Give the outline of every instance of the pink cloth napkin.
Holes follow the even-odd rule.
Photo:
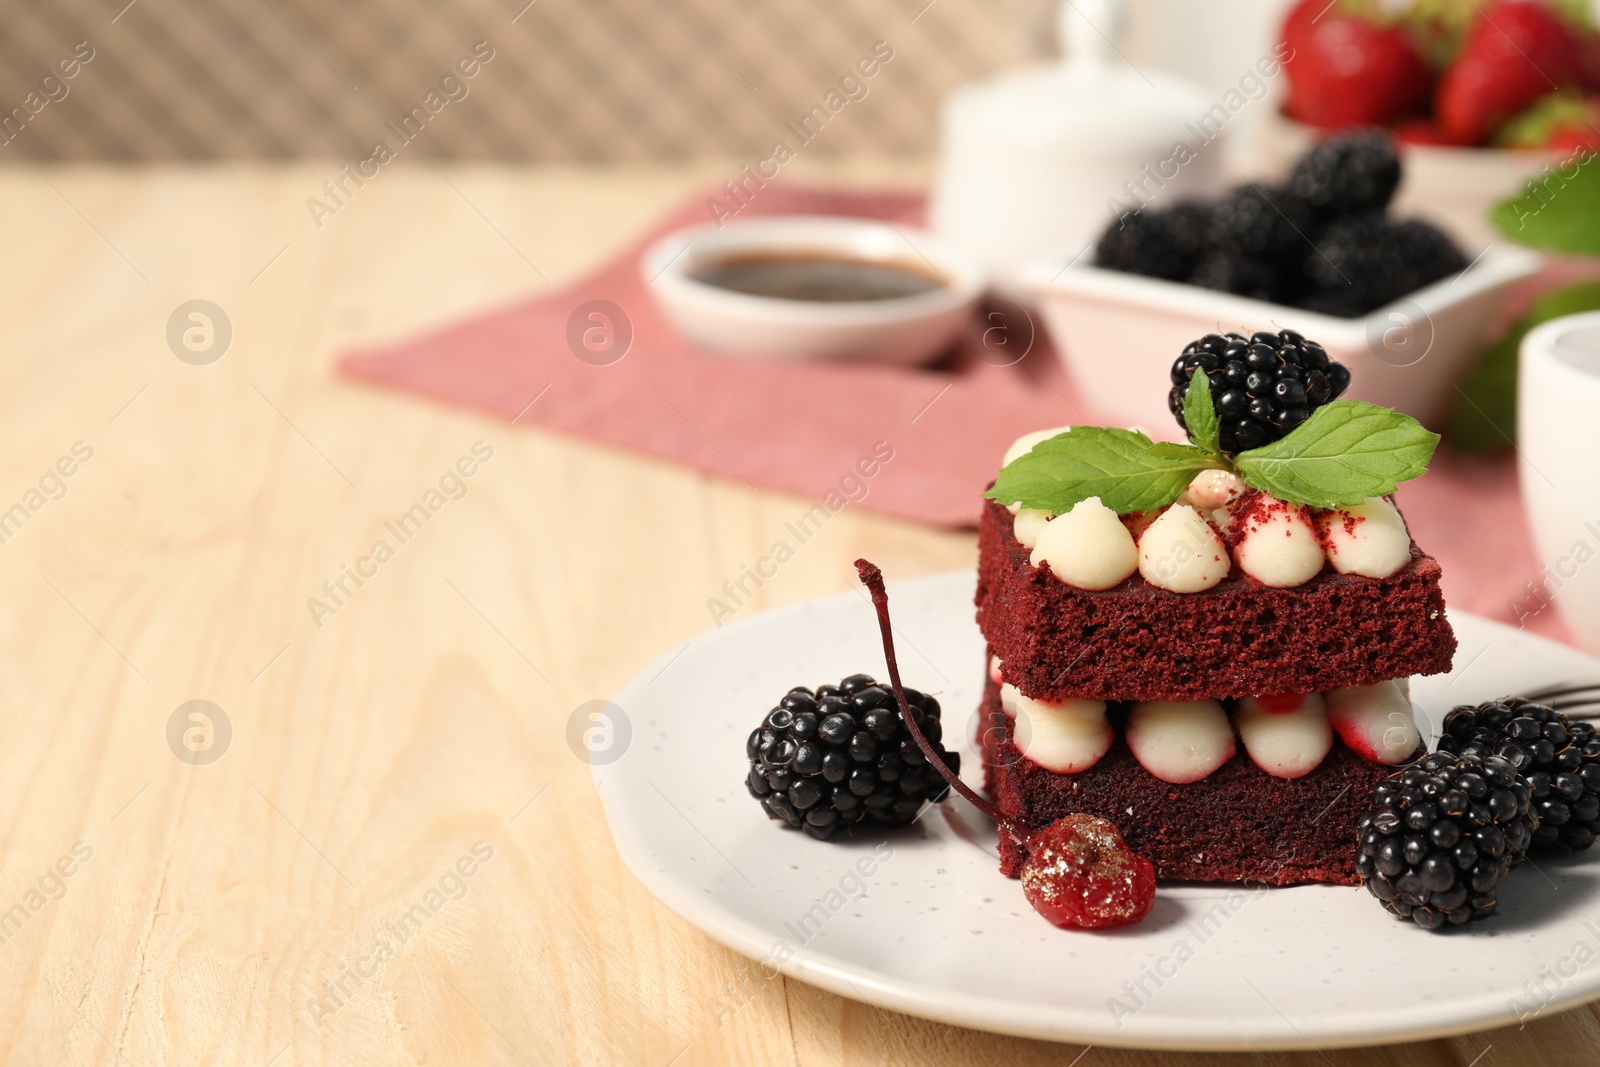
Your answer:
[[[868,364],[776,363],[719,356],[696,349],[673,331],[656,308],[639,268],[640,253],[657,238],[677,228],[711,221],[704,196],[695,196],[591,275],[555,293],[528,300],[400,344],[346,354],[340,368],[350,375],[677,462],[713,474],[821,502],[832,511],[855,508],[950,528],[975,526],[979,501],[1008,444],[1025,431],[1074,423],[1113,422],[1079,399],[1041,329],[1014,311],[1001,320],[976,319],[960,349],[933,369]],[[1536,610],[1523,585],[1539,577],[1511,460],[1469,461],[1441,455],[1430,474],[1406,487],[1399,498],[1418,541],[1442,562],[1449,604],[1561,638],[1567,635],[1554,610]],[[920,225],[925,197],[920,192],[819,188],[778,181],[761,190],[739,215],[844,214]],[[626,317],[611,324],[610,351],[594,354],[578,340],[584,329],[604,324],[579,309],[592,301],[609,301]],[[610,363],[626,332],[632,333],[625,355]],[[994,320],[1007,328],[984,333]]]

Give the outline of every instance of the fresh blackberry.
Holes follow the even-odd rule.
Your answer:
[[[1298,301],[1302,307],[1347,318],[1361,316],[1467,267],[1465,258],[1446,234],[1421,220],[1394,221],[1377,214],[1350,215],[1329,224],[1304,260],[1304,273],[1312,288]]]
[[[1290,299],[1297,281],[1278,264],[1264,257],[1243,255],[1219,249],[1204,253],[1196,260],[1194,268],[1186,280],[1191,284],[1209,289],[1226,292],[1272,303],[1283,303]]]
[[[1174,281],[1187,278],[1197,257],[1203,249],[1210,212],[1208,207],[1192,202],[1184,202],[1166,210],[1146,209],[1122,215],[1103,232],[1096,246],[1096,266]]]
[[[1435,752],[1380,783],[1374,791],[1371,805],[1358,824],[1356,870],[1368,889],[1393,914],[1430,930],[1485,918],[1496,910],[1498,882],[1512,866],[1516,845],[1531,836],[1530,788],[1508,759]]]
[[[902,826],[914,820],[924,803],[942,800],[950,788],[906,730],[889,687],[861,673],[815,691],[799,686],[789,692],[749,736],[747,788],[770,816],[819,839],[828,839],[841,829],[868,820],[883,826]],[[932,744],[939,745],[941,736],[940,708],[934,697],[906,688],[905,695],[920,728]],[[943,761],[959,774],[959,754],[939,749]]]
[[[1208,248],[1236,257],[1255,257],[1293,269],[1310,243],[1306,235],[1312,221],[1305,206],[1276,187],[1247,183],[1236,188],[1212,207],[1208,230]]]
[[[1382,213],[1389,203],[1401,178],[1401,166],[1390,137],[1380,131],[1364,131],[1324,142],[1316,146],[1296,164],[1286,184],[1287,192],[1306,206],[1317,224],[1323,224],[1352,213]]]
[[[1209,334],[1187,346],[1172,367],[1169,406],[1180,425],[1187,429],[1182,409],[1193,374],[1202,368],[1209,378],[1212,400],[1220,421],[1220,449],[1230,455],[1279,440],[1307,419],[1312,411],[1343,394],[1351,379],[1346,366],[1330,360],[1322,346],[1289,329],[1275,333],[1260,331],[1247,338],[1240,333]]]
[[[1457,707],[1446,716],[1438,746],[1441,751],[1482,756],[1496,755],[1507,759],[1528,782],[1532,795],[1532,812],[1538,822],[1530,844],[1534,852],[1561,855],[1588,848],[1600,833],[1600,736],[1592,724],[1562,714],[1546,706],[1519,698],[1508,697],[1478,705]]]
[[[1194,285],[1276,303],[1291,302],[1305,286],[1300,267],[1301,254],[1310,243],[1305,233],[1311,222],[1304,207],[1274,188],[1246,183],[1211,206],[1203,250],[1196,256],[1186,281]]]

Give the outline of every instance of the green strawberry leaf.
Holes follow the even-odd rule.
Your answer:
[[[1600,282],[1585,282],[1552,291],[1537,300],[1497,344],[1492,347],[1460,385],[1460,399],[1451,415],[1449,438],[1453,447],[1465,452],[1483,452],[1510,447],[1516,436],[1518,354],[1522,340],[1536,326],[1559,317],[1600,309]]]
[[[1075,427],[1035,446],[1032,451],[1003,468],[986,496],[1001,503],[1060,514],[1092,496],[1119,515],[1156,509],[1173,502],[1201,470],[1225,467],[1219,456],[1192,446],[1168,443],[1156,444],[1143,433],[1119,428]]]
[[[1571,158],[1579,161],[1575,166],[1569,161],[1550,168],[1537,180],[1530,180],[1523,195],[1501,202],[1491,212],[1490,219],[1497,228],[1511,240],[1533,248],[1560,253],[1590,255],[1600,254],[1600,155],[1581,151]]]
[[[1234,460],[1240,478],[1249,486],[1291,503],[1324,508],[1350,506],[1393,492],[1399,483],[1422,475],[1440,439],[1409,416],[1361,401],[1335,401],[1317,409],[1307,421],[1279,441],[1240,453]]]
[[[1497,147],[1522,148],[1544,148],[1556,134],[1567,131],[1584,132],[1596,119],[1596,108],[1581,90],[1565,89],[1548,94],[1505,122],[1494,136],[1493,145]]]
[[[1202,371],[1197,371],[1192,378],[1183,403],[1184,420],[1191,439],[1197,447],[1207,452],[1217,453],[1219,444],[1220,422],[1213,404],[1208,376]]]

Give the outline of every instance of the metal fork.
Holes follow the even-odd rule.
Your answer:
[[[1581,719],[1600,719],[1600,677],[1563,682],[1528,693],[1525,698]]]

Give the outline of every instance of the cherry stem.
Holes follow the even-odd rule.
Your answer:
[[[898,705],[902,721],[931,766],[937,769],[950,786],[996,823],[1019,840],[1027,841],[1027,835],[1021,832],[1015,823],[1001,814],[996,807],[961,780],[946,764],[918,725],[907,700],[901,680],[893,640],[885,585],[880,567],[864,559],[857,559],[855,565],[863,584],[869,589],[877,614],[892,690]]]

